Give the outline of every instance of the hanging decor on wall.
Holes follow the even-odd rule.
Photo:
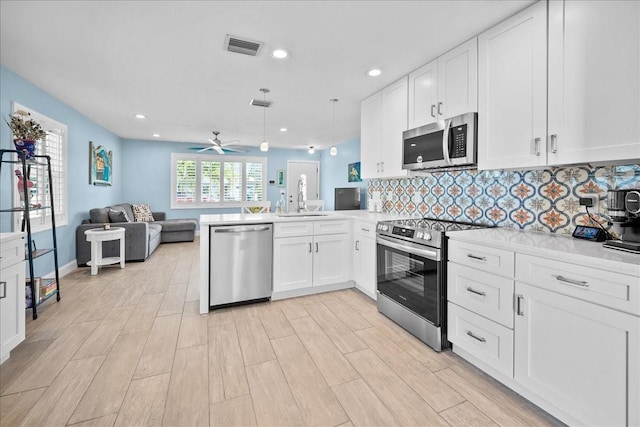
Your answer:
[[[285,170],[281,169],[277,170],[276,171],[276,186],[279,187],[285,187],[286,180],[285,179]]]
[[[101,185],[112,186],[112,167],[113,163],[112,159],[113,153],[102,146],[95,147],[92,141],[89,141],[90,145],[90,168],[89,172],[90,178],[90,184],[95,185]]]
[[[355,163],[348,164],[348,182],[360,182],[362,181],[360,171],[361,162],[357,162]]]

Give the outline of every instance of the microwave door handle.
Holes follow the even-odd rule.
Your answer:
[[[448,119],[446,120],[445,121],[445,127],[443,133],[443,154],[444,160],[447,165],[451,165],[451,161],[449,153],[449,133],[451,125],[452,119]]]

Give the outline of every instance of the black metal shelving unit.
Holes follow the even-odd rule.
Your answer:
[[[51,158],[47,155],[34,155],[30,160],[25,160],[25,156],[18,158],[19,151],[1,149],[0,154],[0,173],[4,164],[11,164],[21,166],[24,183],[23,188],[23,206],[0,209],[0,213],[22,213],[21,231],[27,233],[25,256],[28,264],[29,281],[24,285],[29,287],[31,292],[31,307],[25,307],[32,310],[33,320],[37,319],[37,307],[45,301],[55,295],[57,300],[60,301],[60,286],[55,216],[51,166]],[[52,254],[54,259],[56,288],[54,292],[39,301],[36,300],[35,278],[34,271],[34,260],[48,254]],[[46,210],[50,210],[51,218],[52,248],[36,249],[33,244],[30,212],[37,210]],[[32,168],[46,168],[48,182],[44,189],[38,188],[38,191],[48,191],[49,206],[31,206],[29,194],[28,182]]]

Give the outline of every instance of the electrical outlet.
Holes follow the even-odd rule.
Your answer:
[[[599,199],[598,195],[592,194],[586,194],[588,195],[583,195],[579,200],[579,204],[588,208],[592,208],[593,213],[598,213],[599,211],[599,204],[598,206]]]

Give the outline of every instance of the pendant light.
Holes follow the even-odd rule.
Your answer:
[[[266,139],[266,107],[263,107],[263,140],[261,144],[260,145],[260,150],[266,153],[269,149],[269,144]],[[268,93],[270,89],[265,88],[261,88],[260,91],[263,92],[263,97],[266,105],[266,93]]]
[[[333,105],[333,119],[332,136],[332,140],[333,144],[329,152],[331,156],[336,156],[337,154],[337,148],[335,145],[335,103],[339,100],[334,98],[335,99],[330,99],[330,103],[331,101]]]

